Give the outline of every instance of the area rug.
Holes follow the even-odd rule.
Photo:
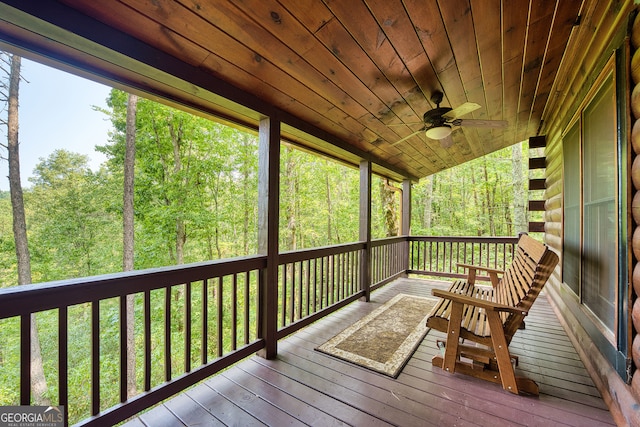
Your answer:
[[[316,348],[316,350],[395,378],[397,377],[406,363],[429,330],[426,326],[426,321],[432,309],[438,303],[437,299],[399,294],[328,341]]]

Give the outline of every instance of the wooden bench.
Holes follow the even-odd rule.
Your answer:
[[[432,290],[433,295],[442,298],[427,320],[427,326],[446,333],[448,338],[437,345],[444,350],[443,356],[435,356],[432,360],[433,366],[437,366],[451,373],[458,372],[501,384],[504,389],[516,394],[521,393],[538,395],[538,385],[532,380],[515,376],[514,367],[517,363],[517,358],[509,353],[508,346],[517,329],[524,328],[524,318],[558,262],[558,256],[545,245],[524,234],[520,239],[511,266],[504,272],[493,269],[467,265],[463,265],[468,271],[467,281],[455,281],[448,290]],[[491,280],[491,286],[475,285],[476,270],[487,271]],[[471,341],[473,345],[468,345],[465,341]]]

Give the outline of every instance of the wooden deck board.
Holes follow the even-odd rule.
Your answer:
[[[400,292],[431,297],[431,288],[446,286],[440,282],[411,279],[401,279],[373,293],[371,303],[357,302],[279,342],[277,360],[266,360],[255,356],[206,381],[202,384],[132,420],[128,426],[183,425],[320,425],[324,426],[355,425],[379,426],[390,425],[475,425],[486,426],[507,425],[545,426],[556,425],[585,426],[615,425],[587,372],[544,297],[538,299],[526,321],[526,329],[517,333],[510,347],[513,353],[519,356],[519,371],[540,383],[540,397],[518,396],[504,391],[500,386],[458,374],[451,375],[431,366],[431,357],[438,352],[434,342],[443,336],[437,331],[430,331],[396,380],[318,352],[313,349]]]

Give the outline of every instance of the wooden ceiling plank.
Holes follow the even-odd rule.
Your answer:
[[[321,94],[333,104],[338,105],[353,116],[364,114],[364,107],[354,100],[344,91],[326,79],[288,48],[270,39],[265,31],[256,30],[256,26],[251,27],[247,25],[241,26],[242,18],[237,9],[230,7],[223,9],[214,9],[212,3],[208,3],[208,7],[202,7],[197,11],[202,15],[198,15],[176,3],[166,0],[158,0],[152,4],[139,0],[122,0],[150,17],[161,20],[162,25],[190,36],[194,42],[205,46],[212,52],[226,58],[232,63],[241,58],[252,58],[255,63],[266,61],[276,64],[286,63],[287,68],[283,70],[286,74],[308,86],[313,92]],[[227,31],[235,31],[243,36],[236,40],[210,22],[224,23]],[[255,38],[260,38],[269,48],[260,47]],[[233,82],[233,75],[225,76]],[[262,76],[262,78],[269,80],[270,76]],[[263,57],[264,53],[269,53],[269,57]],[[248,46],[253,41],[254,46]]]
[[[376,116],[384,123],[395,121],[405,118],[415,119],[415,113],[389,81],[381,75],[377,66],[372,62],[370,58],[354,40],[338,20],[334,19],[329,22],[315,34],[324,45],[374,93],[375,92],[386,108],[377,112]]]
[[[484,95],[488,119],[503,120],[502,101],[502,59],[501,50],[496,48],[501,42],[500,0],[471,0],[471,7],[473,15],[474,28],[476,37],[481,70],[484,87]]]
[[[370,113],[375,114],[388,108],[383,101],[359,79],[354,75],[350,69],[338,60],[334,51],[328,49],[323,45],[293,16],[278,3],[261,0],[247,0],[244,5],[246,11],[252,19],[259,24],[263,31],[253,29],[252,31],[259,33],[267,32],[269,36],[261,36],[262,44],[266,43],[265,39],[270,39],[276,50],[282,50],[281,45],[294,52],[304,51],[310,66],[322,73],[325,79],[335,81],[336,85],[340,85],[341,89]],[[371,129],[383,138],[390,139],[401,138],[402,134],[388,128],[380,121],[379,123],[371,123]],[[203,13],[203,9],[198,9],[198,13]],[[354,118],[362,116],[351,114]],[[295,60],[302,62],[302,57]],[[296,76],[301,79],[306,77]]]
[[[342,23],[346,30],[378,68],[377,78],[392,87],[401,93],[401,97],[395,100],[390,109],[406,123],[421,123],[423,113],[429,106],[423,94],[385,36],[380,38],[381,30],[365,4],[361,2],[353,1],[351,2],[332,2],[327,3],[338,20]],[[394,127],[395,132],[401,132],[401,136],[391,139],[387,138],[386,152],[397,153],[399,149],[391,144],[414,131],[414,127],[402,129]],[[380,118],[386,123],[392,123],[384,113]],[[421,162],[431,153],[423,152]],[[403,104],[407,105],[411,109],[404,109]],[[396,107],[402,108],[402,112],[397,111]],[[406,156],[405,152],[400,152],[402,156]],[[358,16],[358,19],[353,19],[353,16]]]
[[[470,5],[468,1],[453,2],[445,0],[439,0],[439,4],[443,21],[454,56],[457,70],[460,76],[464,90],[465,98],[450,99],[453,107],[467,101],[478,102],[486,113],[486,106],[484,102],[484,95],[482,87],[482,78],[474,29]],[[479,95],[483,99],[478,99]]]
[[[481,69],[478,52],[478,44],[476,40],[471,5],[468,0],[453,2],[440,0],[439,4],[442,16],[442,20],[455,58],[455,65],[462,84],[462,91],[457,98],[460,101],[454,102],[454,107],[468,101],[477,103],[482,107],[473,113],[470,117],[481,119],[488,119]],[[454,153],[457,160],[462,162],[484,154],[484,144],[480,143],[481,130],[466,128],[463,133],[454,134],[454,141],[460,141],[466,138],[474,148],[473,153],[469,153],[469,157],[464,157],[461,152]]]
[[[533,105],[531,113],[542,120],[545,107],[552,97],[551,91],[559,69],[566,51],[569,38],[572,31],[575,27],[580,9],[580,2],[568,2],[558,0],[552,28],[549,38],[549,42],[544,62],[536,98]]]
[[[404,4],[412,20],[416,32],[435,71],[442,90],[445,95],[444,105],[455,107],[471,99],[467,95],[457,65],[439,6],[436,1],[427,3],[420,0],[406,0]],[[478,156],[482,155],[482,145],[477,143],[477,133],[470,132],[466,134],[462,132],[455,132],[451,135],[454,140],[454,147],[448,149],[446,155],[442,155],[450,162],[454,157],[458,161],[462,162],[472,158],[472,153],[468,151],[459,151],[468,153],[468,157],[456,153],[454,149],[461,145],[470,147],[466,140],[467,134],[475,142],[471,144],[476,150],[475,154]],[[477,97],[479,93],[471,95]]]
[[[502,41],[501,22],[500,18],[501,4],[500,0],[471,0],[471,7],[475,34],[482,77],[487,118],[493,120],[503,120],[503,93],[502,58],[501,49],[495,48],[501,45]],[[484,154],[486,145],[479,137],[471,142],[469,149],[474,157],[478,157]],[[492,133],[491,142],[502,147],[504,143],[503,133]]]
[[[289,13],[293,15],[313,34],[323,27],[326,23],[335,18],[330,9],[324,4],[316,0],[278,0],[281,5],[287,9]]]
[[[520,95],[518,110],[518,120],[516,132],[516,143],[534,135],[528,134],[530,128],[537,129],[540,118],[531,115],[537,89],[548,43],[548,37],[541,37],[540,35],[550,34],[551,27],[556,6],[556,0],[548,0],[541,2],[532,2],[526,40]]]
[[[506,139],[505,144],[509,145],[517,142],[517,137],[515,131],[518,125],[517,120],[518,105],[520,93],[520,83],[523,64],[526,29],[528,21],[528,15],[529,3],[518,2],[503,0],[502,5],[503,56],[503,73],[504,79],[503,86],[504,98],[503,103],[505,116],[511,118],[515,123],[510,123],[509,129],[505,134]]]
[[[457,106],[467,101],[459,72],[456,67],[456,62],[437,2],[433,1],[426,3],[422,0],[405,0],[404,5],[411,18],[415,31],[429,60],[429,64],[434,68],[440,87],[432,87],[427,96],[430,97],[432,91],[441,90],[445,96],[442,105]]]
[[[130,35],[144,42],[159,48],[170,55],[182,57],[188,64],[198,66],[203,62],[209,53],[205,48],[192,42],[174,31],[165,28],[133,9],[119,2],[111,2],[107,10],[98,2],[88,2],[80,0],[61,0],[61,2],[82,12],[96,19]]]
[[[426,54],[402,3],[400,0],[367,0],[366,2],[379,27],[392,45],[409,72],[426,97],[430,97],[432,92],[440,86],[437,77]]]
[[[116,19],[121,24],[118,29],[140,37],[143,42],[154,42],[171,55],[188,53],[187,60],[192,57],[198,58],[193,65],[198,65],[221,77],[232,75],[236,76],[236,83],[240,88],[252,91],[266,101],[285,110],[296,110],[302,118],[319,127],[323,125],[318,119],[323,116],[333,121],[332,129],[342,138],[352,138],[353,134],[362,133],[361,126],[354,121],[350,122],[350,130],[345,129],[344,113],[339,112],[332,104],[317,96],[304,86],[283,76],[280,80],[272,76],[282,72],[265,61],[237,61],[233,64],[217,56],[194,44],[126,6],[119,3],[110,4],[108,19],[127,17],[127,19]],[[97,2],[80,2],[76,0],[64,0],[70,5],[99,20],[103,20],[104,11],[97,7]],[[272,68],[266,74],[272,77],[268,85],[264,76],[260,78],[261,73],[255,70],[262,67]],[[166,42],[162,37],[158,38],[157,34],[166,35]],[[149,39],[151,34],[156,34],[155,38]],[[193,52],[200,52],[200,57],[196,56]],[[246,70],[252,70],[255,74],[250,74]],[[312,106],[315,110],[309,109],[307,105]],[[289,94],[281,91],[288,90]],[[238,76],[245,76],[241,80]]]

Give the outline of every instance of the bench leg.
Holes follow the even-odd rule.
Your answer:
[[[491,336],[497,364],[500,373],[501,381],[503,388],[513,393],[518,394],[518,386],[510,356],[507,343],[501,321],[498,312],[492,311],[488,311],[487,316],[491,332]]]
[[[458,359],[458,349],[460,330],[461,326],[463,305],[459,303],[453,303],[451,309],[449,320],[444,358],[441,367],[446,371],[451,373],[455,372],[456,366],[456,362]]]

